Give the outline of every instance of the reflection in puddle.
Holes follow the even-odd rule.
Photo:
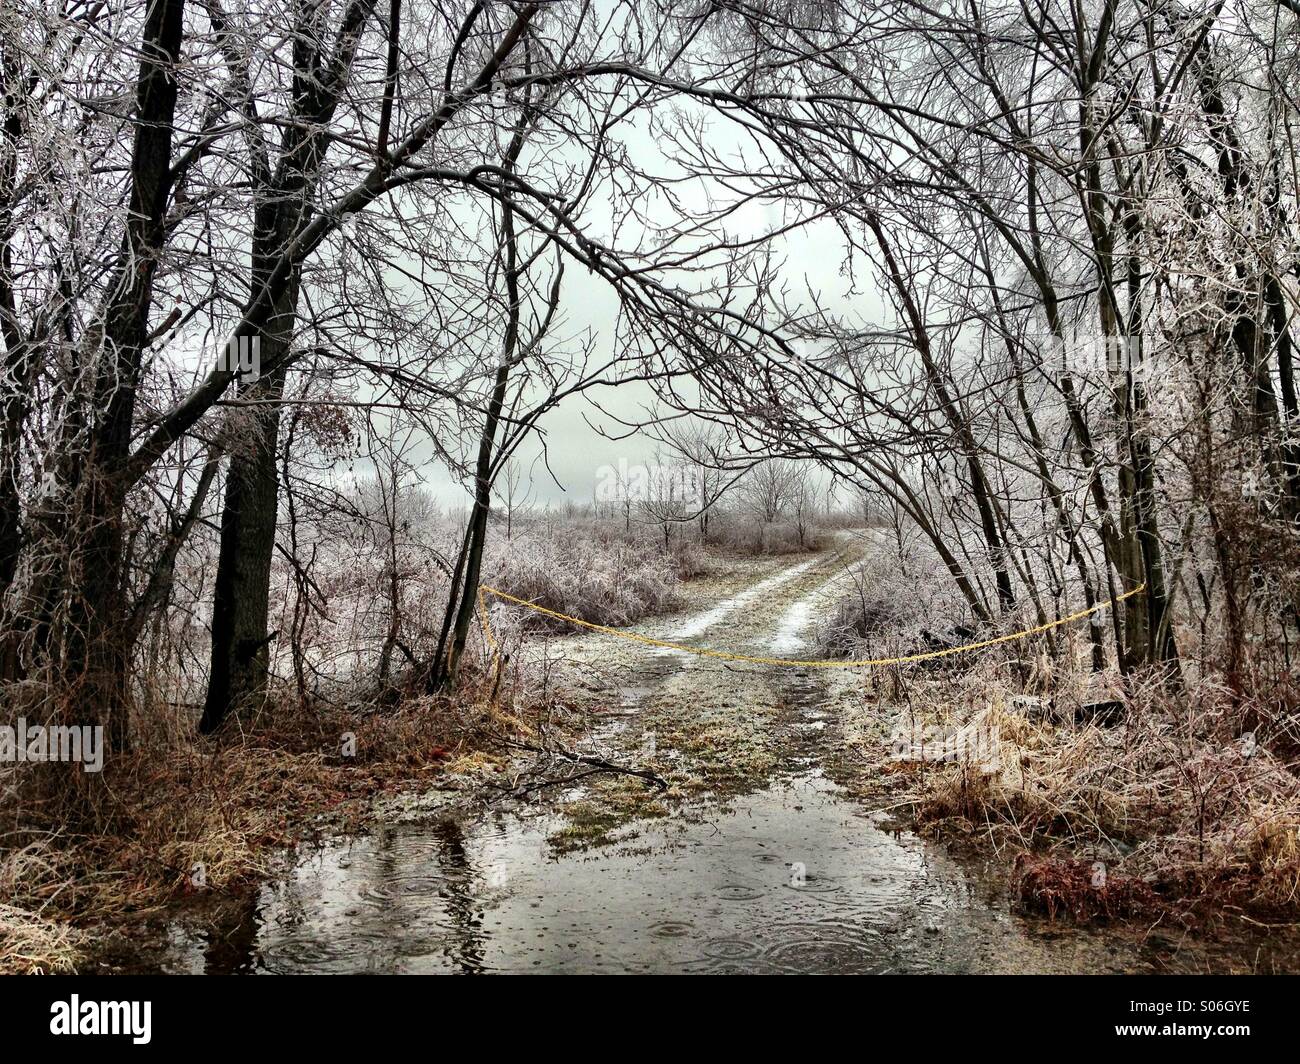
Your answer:
[[[464,825],[454,820],[383,828],[374,835],[310,852],[283,881],[265,887],[231,918],[231,928],[192,933],[175,928],[159,967],[174,971],[245,972],[821,972],[826,973],[1164,970],[1171,959],[1126,933],[1050,928],[1013,917],[943,852],[909,836],[884,833],[820,776],[810,773],[736,801],[730,810],[692,823],[681,817],[646,825],[640,836],[602,850],[556,856],[545,841],[555,819],[497,814]],[[1207,967],[1208,953],[1188,947],[1173,962],[1183,970]],[[1269,967],[1269,959],[1243,944],[1233,965]]]

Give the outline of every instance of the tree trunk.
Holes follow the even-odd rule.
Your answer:
[[[72,569],[65,577],[73,594],[63,672],[77,689],[78,704],[98,719],[113,750],[125,748],[128,737],[126,713],[129,656],[125,642],[126,608],[123,579],[123,517],[126,489],[119,476],[129,452],[142,352],[146,341],[153,286],[164,237],[164,220],[171,184],[171,150],[177,87],[173,72],[182,42],[184,0],[157,0],[148,7],[144,25],[126,231],[121,259],[111,283],[104,315],[87,335],[84,349],[98,360],[92,404],[94,418],[80,478],[75,482],[73,512],[66,534],[71,539]]]
[[[301,285],[301,264],[293,263],[278,291],[274,291],[267,321],[258,334],[261,362],[275,367],[263,377],[240,386],[240,399],[258,405],[258,429],[250,455],[233,454],[228,469],[214,597],[210,676],[200,728],[205,733],[215,730],[232,711],[257,704],[265,695],[272,638],[268,625],[271,562],[274,554],[278,504],[279,401],[283,395]],[[294,112],[301,124],[285,133],[284,148],[274,174],[255,144],[254,169],[264,185],[255,217],[252,256],[252,299],[272,287],[277,268],[285,258],[295,235],[307,222],[327,141],[323,134],[331,122],[348,77],[359,36],[374,5],[372,0],[352,0],[342,14],[337,54],[326,58],[303,26],[294,50]],[[299,13],[302,20],[316,18],[317,10],[310,4]]]
[[[476,467],[474,508],[471,517],[463,587],[458,608],[452,641],[444,671],[448,682],[454,685],[478,601],[478,587],[491,502],[492,462],[496,434],[504,404],[510,369],[518,343],[519,327],[519,271],[513,210],[508,200],[504,203],[502,220],[508,314],[501,358],[497,371],[480,441]],[[523,140],[518,133],[511,153],[507,153],[507,163],[512,166]]]
[[[211,668],[200,729],[206,734],[216,730],[231,712],[254,707],[264,695],[268,678],[270,636],[268,630],[270,579],[278,515],[278,484],[277,459],[280,399],[287,367],[281,365],[270,375],[238,390],[241,399],[252,402],[263,401],[269,405],[258,411],[259,431],[253,438],[251,452],[233,454],[228,465],[213,602]],[[293,315],[289,310],[275,320],[262,338],[263,357],[279,357],[291,343]],[[296,283],[283,302],[296,301]]]

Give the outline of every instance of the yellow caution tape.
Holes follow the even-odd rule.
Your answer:
[[[1146,582],[1135,588],[1106,601],[1057,620],[1012,633],[956,647],[891,658],[852,660],[827,659],[823,660],[797,660],[755,656],[670,642],[590,622],[546,608],[487,585],[480,585],[478,596],[480,616],[485,638],[495,657],[500,653],[499,645],[492,631],[484,598],[485,593],[551,618],[617,638],[703,657],[759,664],[807,668],[845,668],[896,665],[924,661],[963,653],[1032,636],[1076,621],[1126,600],[1144,591]]]

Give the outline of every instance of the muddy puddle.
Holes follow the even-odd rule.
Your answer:
[[[179,921],[129,968],[182,973],[347,973],[613,972],[690,973],[1081,972],[1271,970],[1280,964],[1264,940],[1212,944],[1129,930],[1078,930],[1013,916],[991,877],[973,874],[935,846],[885,830],[814,771],[786,778],[705,818],[674,817],[639,827],[628,839],[594,850],[555,855],[548,839],[557,824],[552,815],[485,814],[466,824],[453,819],[384,827],[371,835],[304,851],[286,875],[212,918]]]

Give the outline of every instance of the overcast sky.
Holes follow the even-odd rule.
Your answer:
[[[517,463],[533,504],[590,503],[602,467],[653,463],[661,444],[648,432],[633,432],[619,422],[645,421],[658,407],[651,387],[639,381],[613,387],[601,387],[569,398],[539,421],[539,432],[517,450]],[[842,236],[833,223],[822,221],[775,238],[774,248],[781,265],[781,283],[791,297],[810,288],[818,293],[819,303],[851,320],[880,324],[884,315],[879,298],[869,282],[869,264],[858,261],[855,293],[845,270],[846,247]],[[552,336],[579,337],[589,332],[594,340],[590,365],[600,365],[613,354],[619,306],[617,296],[603,280],[570,263],[562,291],[562,323],[552,331]],[[777,205],[751,205],[727,219],[727,231],[733,237],[756,236],[789,223],[794,218]],[[665,157],[656,138],[640,125],[621,126],[622,138],[638,167],[651,172],[681,174]],[[440,506],[456,508],[468,502],[467,484],[440,464],[431,463],[424,476]],[[729,148],[738,157],[744,154],[730,123],[714,115],[708,117],[712,149],[720,153]],[[703,185],[693,193],[678,183],[673,193],[688,204],[695,195],[701,215],[709,208]]]
[[[520,459],[526,467],[532,465],[534,497],[540,502],[590,501],[598,468],[606,464],[617,466],[620,459],[633,463],[652,463],[658,442],[644,431],[626,438],[604,439],[592,424],[619,438],[628,432],[616,419],[634,421],[656,406],[650,386],[636,382],[618,387],[593,390],[592,397],[612,418],[581,397],[576,397],[547,415],[542,422],[550,467],[563,487],[562,491],[536,459],[541,453],[540,443]],[[831,224],[820,223],[780,240],[785,264],[783,276],[791,290],[802,290],[808,285],[819,291],[825,304],[878,321],[879,305],[875,294],[844,298],[847,280],[839,274],[844,252],[841,237]],[[571,326],[590,327],[597,336],[598,350],[608,352],[613,339],[617,302],[603,283],[582,277],[565,294]]]

